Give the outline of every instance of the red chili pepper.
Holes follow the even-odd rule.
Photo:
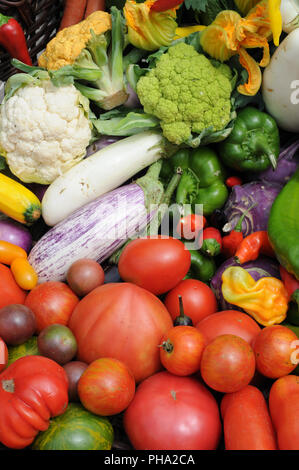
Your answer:
[[[279,269],[280,271],[280,275],[283,282],[290,298],[291,298],[292,294],[298,289],[299,289],[299,281],[283,267],[280,265]]]
[[[226,179],[225,183],[227,187],[231,188],[237,185],[242,185],[242,179],[236,176],[231,176]]]
[[[222,252],[224,256],[228,258],[234,256],[240,244],[243,240],[244,239],[242,231],[242,223],[244,219],[248,213],[256,204],[254,204],[251,206],[242,214],[233,230],[227,235],[222,238]]]
[[[275,254],[269,240],[267,231],[258,231],[252,233],[243,239],[237,250],[235,254],[236,261],[242,264],[246,262],[256,260],[260,254],[262,254],[273,257],[275,256]]]
[[[201,251],[209,256],[216,256],[221,253],[222,245],[222,238],[220,232],[217,228],[211,227],[207,227],[207,228],[203,230],[203,242],[201,247]]]
[[[198,233],[205,227],[207,222],[205,217],[197,214],[188,214],[180,219],[176,229],[178,235],[183,238],[187,240],[191,240],[197,238]]]
[[[150,8],[152,11],[161,12],[178,7],[180,5],[185,1],[183,0],[156,0],[151,6]]]
[[[0,13],[0,43],[8,52],[12,57],[17,59],[28,65],[32,65],[32,62],[28,50],[25,37],[23,30],[21,26],[14,18],[6,16]]]

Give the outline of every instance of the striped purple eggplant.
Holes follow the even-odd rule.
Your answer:
[[[142,184],[148,182],[147,175],[134,183],[123,186],[101,196],[75,211],[65,219],[47,232],[35,245],[29,255],[28,260],[38,274],[39,283],[50,281],[64,281],[68,269],[73,262],[82,258],[88,258],[96,260],[100,263],[106,259],[124,244],[126,240],[133,237],[147,225],[155,214],[155,210],[149,210],[149,204],[155,204],[163,194],[163,187],[159,181],[150,178],[152,184]]]

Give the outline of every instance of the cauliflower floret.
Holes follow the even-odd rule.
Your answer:
[[[56,70],[64,66],[73,64],[80,53],[85,47],[87,43],[91,38],[91,34],[90,30],[92,29],[97,36],[111,29],[111,18],[109,13],[101,11],[96,11],[90,15],[84,20],[79,23],[63,29],[48,43],[45,50],[41,55],[38,60],[39,65],[49,70]]]
[[[91,137],[91,124],[87,116],[82,103],[86,100],[76,88],[72,85],[56,87],[48,80],[42,80],[39,87],[33,84],[22,87],[17,92],[1,105],[0,112],[0,147],[5,156],[8,165],[12,173],[25,183],[34,183],[51,184],[55,179],[80,161],[84,156]]]
[[[230,98],[232,90],[229,73],[230,69],[224,66],[215,67],[203,54],[199,54],[192,46],[184,43],[179,43],[170,47],[167,52],[161,55],[155,67],[144,76],[140,78],[137,84],[137,93],[145,112],[154,115],[160,119],[164,136],[171,142],[178,145],[188,141],[191,137],[193,132],[200,134],[205,128],[213,128],[213,132],[224,129],[231,119],[231,105]]]

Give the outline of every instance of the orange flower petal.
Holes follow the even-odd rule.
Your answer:
[[[262,37],[255,34],[247,33],[246,38],[242,41],[241,46],[245,48],[263,48],[263,57],[260,63],[259,64],[260,66],[265,67],[269,64],[270,60],[270,56],[269,45],[267,39]]]
[[[241,47],[239,51],[238,50],[240,64],[247,70],[248,74],[248,80],[246,84],[239,85],[238,89],[239,93],[245,95],[250,96],[254,96],[259,91],[262,81],[262,76],[260,68],[256,61],[247,53],[245,49]]]
[[[239,46],[239,39],[236,37],[237,25],[241,17],[237,12],[228,10],[219,13],[211,25],[210,25],[202,32],[201,39],[201,44],[204,50],[212,57],[223,62],[229,60],[230,57],[237,53]]]

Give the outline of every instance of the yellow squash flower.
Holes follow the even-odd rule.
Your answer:
[[[268,41],[272,35],[270,20],[268,12],[268,0],[263,0],[250,10],[246,17],[242,18],[236,11],[230,10],[225,10],[219,13],[213,22],[202,32],[201,39],[201,44],[204,50],[212,57],[223,62],[228,61],[233,55],[238,55],[240,63],[248,71],[248,79],[247,83],[240,85],[237,90],[242,94],[254,96],[259,90],[262,80],[262,75],[259,67],[266,67],[269,63],[270,59],[269,46]],[[259,64],[248,54],[247,50],[252,48],[263,48],[263,58]]]

